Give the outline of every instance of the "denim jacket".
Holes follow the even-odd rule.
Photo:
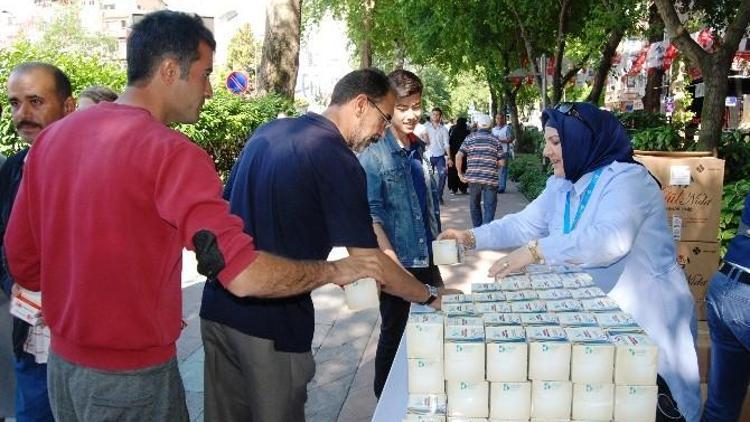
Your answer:
[[[407,153],[401,148],[389,129],[384,138],[368,147],[358,157],[366,173],[368,200],[373,223],[381,224],[402,265],[407,268],[420,267],[428,267],[429,257],[426,232],[419,201],[412,179],[412,170]],[[436,186],[428,160],[421,160],[427,189],[426,199],[429,222],[433,240],[439,233],[439,211],[434,202]],[[425,144],[418,139],[418,153],[423,157]]]

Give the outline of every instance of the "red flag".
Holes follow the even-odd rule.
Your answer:
[[[713,52],[714,39],[709,28],[704,28],[706,29],[701,30],[697,37],[697,41],[701,46],[705,50],[709,53]]]
[[[647,53],[649,48],[650,47],[646,46],[641,51],[637,57],[634,61],[632,66],[628,73],[629,76],[634,76],[641,72],[642,69],[647,57]]]
[[[678,53],[678,51],[675,45],[670,43],[670,44],[665,53],[664,58],[663,68],[664,70],[668,70],[670,68],[672,63],[676,57]]]
[[[695,67],[689,66],[688,67],[687,71],[692,80],[694,80],[702,78],[702,73],[699,67]]]

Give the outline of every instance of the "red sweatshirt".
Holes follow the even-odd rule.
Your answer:
[[[37,139],[27,158],[24,174],[5,237],[6,252],[10,271],[17,282],[26,289],[43,291],[43,315],[52,332],[51,346],[54,353],[81,366],[110,370],[130,370],[161,364],[175,356],[175,343],[181,328],[181,249],[194,249],[192,238],[196,232],[204,230],[214,234],[225,265],[218,278],[224,283],[230,281],[252,262],[256,255],[252,239],[244,233],[241,219],[229,214],[228,204],[221,198],[221,182],[208,155],[183,135],[166,127],[144,109],[109,103],[76,112],[48,127]]]

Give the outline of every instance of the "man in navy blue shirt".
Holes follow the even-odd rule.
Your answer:
[[[379,257],[384,267],[385,291],[411,301],[439,306],[441,294],[431,291],[379,251],[368,206],[365,174],[353,151],[359,151],[381,136],[393,113],[395,94],[386,75],[374,68],[350,72],[335,85],[329,107],[321,114],[310,113],[294,119],[279,119],[256,130],[244,148],[226,185],[225,198],[229,200],[232,212],[243,218],[246,232],[252,235],[257,249],[294,259],[307,260],[325,260],[333,246],[347,247],[350,255],[370,255]],[[306,386],[315,374],[311,346],[314,329],[314,309],[309,293],[281,299],[238,298],[227,291],[219,283],[209,282],[205,287],[201,311],[203,340],[205,351],[205,416],[207,420],[236,421],[304,421],[304,405],[307,397]]]

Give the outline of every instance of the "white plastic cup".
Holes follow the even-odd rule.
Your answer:
[[[448,416],[471,418],[487,418],[489,415],[489,383],[485,381],[447,381],[446,385],[448,400]]]
[[[346,304],[350,310],[357,311],[366,309],[379,307],[379,294],[377,284],[374,278],[363,278],[344,286]]]
[[[410,394],[445,394],[443,363],[442,359],[428,359],[416,358],[414,359],[408,359],[408,386]]]
[[[572,383],[568,381],[532,381],[532,418],[547,419],[561,419],[568,420],[571,414],[572,396]],[[628,422],[635,422],[634,418]]]
[[[574,420],[603,421],[611,421],[613,417],[614,401],[614,384],[609,383],[605,384],[577,383],[573,383],[572,416]]]
[[[445,239],[443,240],[435,240],[432,242],[433,256],[434,265],[449,265],[461,263],[463,260],[462,248],[455,239]]]
[[[490,383],[490,417],[494,420],[529,420],[531,413],[531,382],[506,383],[504,382],[496,383]]]
[[[655,414],[654,409],[656,408],[658,399],[658,386],[628,385],[615,385],[615,397],[614,420],[618,422],[640,421],[647,422],[651,422],[655,421]]]

